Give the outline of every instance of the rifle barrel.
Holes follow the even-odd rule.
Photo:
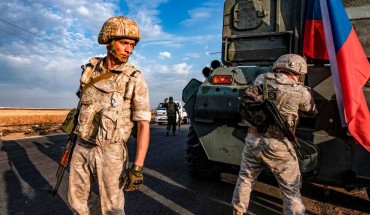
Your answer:
[[[71,159],[74,148],[76,143],[77,137],[77,136],[73,134],[73,131],[69,136],[67,140],[67,143],[60,160],[58,169],[56,175],[57,178],[57,182],[52,192],[53,197],[54,196],[56,195],[63,178],[65,171]]]
[[[57,178],[57,182],[52,192],[53,197],[54,196],[56,195],[62,181],[64,173],[66,168],[62,166],[61,165],[58,169]],[[59,168],[62,167],[61,169]]]
[[[279,111],[276,106],[273,102],[269,100],[265,100],[265,106],[270,114],[271,114],[277,126],[284,136],[292,143],[297,155],[300,159],[303,159],[304,157],[300,151],[298,150],[301,148],[300,145],[297,140],[295,135],[291,129],[290,129],[288,124]]]

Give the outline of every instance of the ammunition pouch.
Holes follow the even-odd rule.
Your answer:
[[[263,136],[269,138],[282,139],[286,137],[284,135],[277,126],[275,121],[271,120],[271,122],[265,124],[270,124],[260,133],[263,133]]]
[[[64,121],[60,127],[61,130],[68,134],[72,133],[78,122],[78,118],[79,112],[76,108],[73,108],[67,115],[66,119]]]
[[[117,124],[118,112],[117,108],[113,107],[109,107],[105,109],[103,109],[100,113],[100,122],[98,126],[98,132],[97,139],[101,139],[101,141],[107,140],[111,140],[115,134],[115,132],[117,128]]]
[[[244,122],[254,127],[257,127],[259,132],[265,130],[266,126],[264,122],[266,121],[266,115],[264,111],[263,104],[262,94],[262,90],[260,86],[250,86],[245,89],[245,91],[244,95],[240,98],[239,107],[239,112]]]

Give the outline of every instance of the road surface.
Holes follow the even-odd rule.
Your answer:
[[[187,170],[185,156],[185,149],[188,125],[182,125],[178,136],[165,137],[165,126],[151,125],[151,139],[144,172],[144,185],[137,191],[126,193],[126,203],[125,210],[127,215],[164,215],[168,214],[195,215],[221,215],[232,214],[230,203],[236,177],[235,174],[222,173],[220,177],[209,180],[202,179],[191,176]],[[67,201],[67,186],[68,174],[67,172],[56,197],[49,194],[56,182],[55,172],[58,166],[58,162],[66,140],[66,135],[50,135],[50,136],[4,141],[0,141],[0,215],[47,215],[54,214],[58,215],[71,214]],[[362,191],[348,193],[340,189],[332,189],[312,184],[305,183],[302,190],[304,202],[307,207],[307,214],[370,214],[370,203]],[[270,177],[262,176],[252,194],[252,199],[248,214],[282,214],[281,194],[274,180]],[[129,144],[130,162],[134,157],[135,145],[132,139]],[[97,191],[96,186],[93,191],[96,198]]]

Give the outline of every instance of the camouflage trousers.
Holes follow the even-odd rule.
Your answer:
[[[124,202],[125,204],[124,194],[122,188],[122,177],[125,169],[124,165],[126,160],[126,150],[122,143],[111,143],[100,146],[89,144],[79,139],[74,149],[71,161],[69,181],[68,199],[74,214],[88,215],[89,214],[104,214],[102,215],[124,214]],[[100,204],[92,199],[93,195],[91,188],[96,181],[99,188],[99,198],[94,198],[100,200]]]
[[[246,139],[246,143],[243,152],[239,175],[237,181],[233,195],[232,204],[237,211],[245,213],[248,208],[250,200],[250,195],[256,182],[258,176],[265,166],[269,168],[274,175],[278,183],[283,195],[283,213],[289,215],[295,215],[304,214],[305,208],[302,202],[300,191],[302,181],[297,157],[292,145],[288,140],[284,139],[265,138],[260,134],[249,133]]]
[[[171,131],[171,129],[172,127],[172,131],[175,132],[176,130],[176,115],[174,114],[168,114],[167,117],[167,131]]]

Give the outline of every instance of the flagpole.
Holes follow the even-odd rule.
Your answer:
[[[347,127],[347,124],[345,118],[343,102],[341,83],[340,81],[337,61],[332,32],[330,19],[328,10],[327,1],[328,0],[320,0],[320,5],[325,36],[328,53],[330,63],[332,78],[333,76],[334,89],[335,91],[337,104],[341,122],[342,127]]]

